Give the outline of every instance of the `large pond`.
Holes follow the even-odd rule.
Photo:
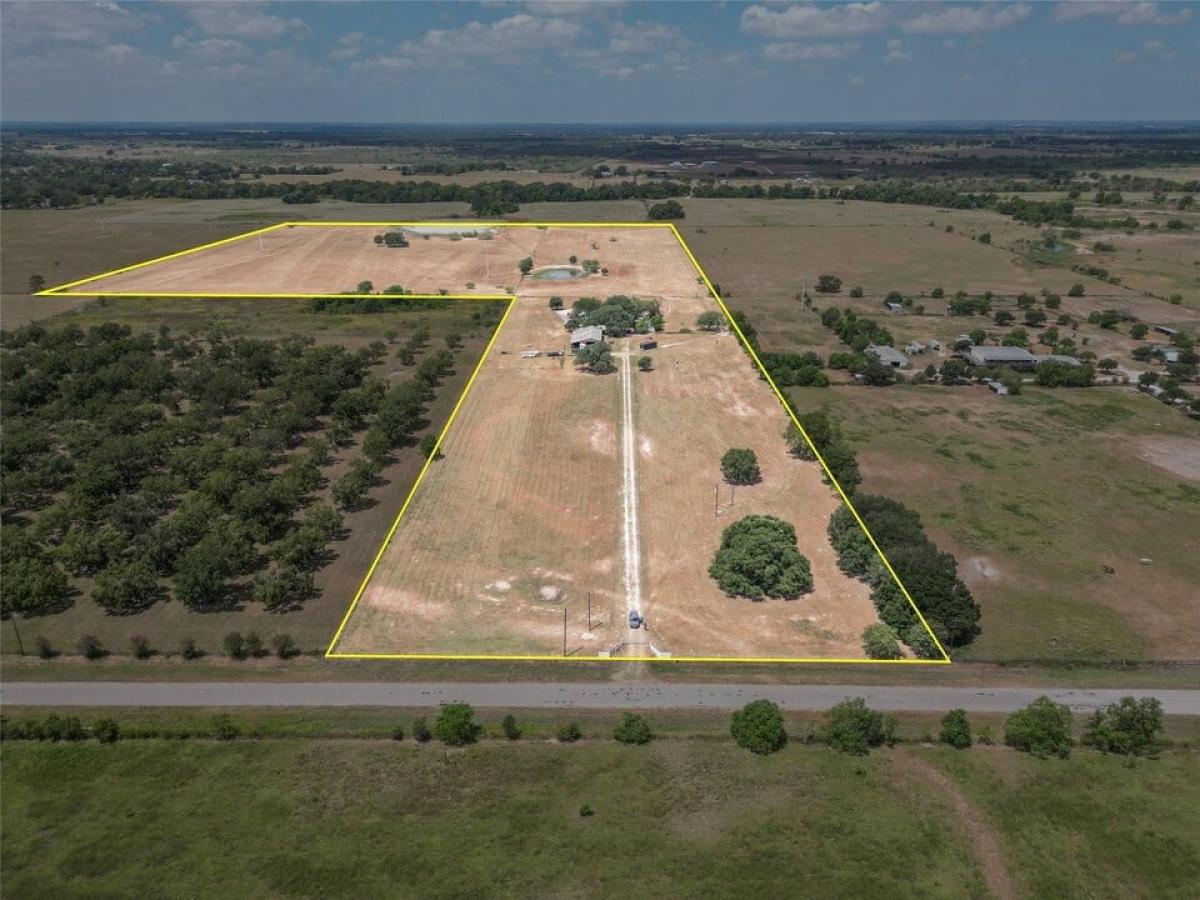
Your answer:
[[[532,278],[538,280],[571,280],[583,277],[584,271],[582,268],[574,266],[553,266],[544,268],[533,274]]]

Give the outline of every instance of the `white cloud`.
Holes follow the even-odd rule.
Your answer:
[[[339,37],[329,55],[331,59],[342,60],[354,58],[363,52],[362,43],[365,35],[361,32],[352,32]]]
[[[658,52],[665,46],[685,47],[689,42],[678,28],[662,23],[640,21],[630,25],[618,21],[613,27],[609,50],[614,53],[624,53],[641,54]]]
[[[1122,65],[1127,65],[1137,61],[1137,56],[1136,52],[1130,51],[1115,54],[1114,61]]]
[[[172,41],[172,48],[178,52],[187,54],[200,59],[214,61],[222,59],[247,57],[250,53],[249,48],[241,41],[231,38],[206,38],[194,41],[183,35],[176,35]]]
[[[420,40],[403,44],[389,54],[355,61],[352,65],[354,71],[382,73],[404,71],[416,65],[462,68],[472,59],[486,59],[494,63],[513,65],[535,64],[538,52],[550,49],[563,49],[564,45],[573,43],[583,30],[576,22],[558,18],[543,18],[520,13],[491,23],[475,21],[456,29],[431,29]]]
[[[1179,24],[1187,20],[1192,14],[1192,9],[1176,7],[1177,11],[1169,13],[1163,11],[1157,2],[1125,2],[1125,0],[1088,0],[1088,2],[1076,2],[1062,2],[1057,4],[1051,18],[1057,22],[1075,21],[1090,16],[1111,16],[1120,25],[1126,26],[1149,25],[1170,25]]]
[[[887,52],[885,56],[885,62],[889,63],[894,63],[911,61],[913,57],[903,49],[903,42],[898,38],[893,38],[888,41],[887,46]]]
[[[746,33],[776,39],[847,36],[878,30],[886,23],[887,10],[877,2],[855,2],[826,7],[820,7],[808,4],[787,6],[781,9],[772,9],[765,5],[753,5],[746,8],[741,15],[741,30]]]
[[[140,55],[137,49],[128,44],[121,43],[103,46],[96,51],[96,58],[102,62],[115,66],[126,65],[134,61]]]
[[[847,42],[839,45],[827,43],[815,44],[804,44],[799,42],[770,43],[764,47],[763,54],[765,58],[775,61],[800,61],[840,59],[857,52],[861,48],[858,44]]]
[[[971,34],[995,30],[1012,26],[1028,18],[1033,9],[1028,3],[1017,3],[1005,6],[998,3],[984,3],[972,6],[940,6],[934,11],[923,13],[903,23],[901,27],[904,32],[916,34]]]
[[[18,2],[7,0],[3,4],[3,33],[5,41],[25,45],[50,42],[88,43],[98,44],[112,40],[115,36],[142,28],[151,16],[144,15],[141,9],[120,6],[114,2],[94,2],[65,4],[45,2]]]
[[[295,17],[287,18],[268,12],[265,4],[250,2],[225,2],[221,0],[206,0],[206,2],[190,4],[186,7],[186,13],[201,31],[207,34],[232,36],[247,39],[276,39],[286,37],[307,37],[311,30],[303,20]]]
[[[868,80],[861,76],[854,76],[849,80],[849,84],[856,87],[865,85]]]

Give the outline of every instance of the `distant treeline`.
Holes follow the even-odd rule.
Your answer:
[[[990,210],[1029,224],[1074,227],[1136,229],[1140,224],[1134,216],[1104,219],[1079,215],[1072,199],[1031,200],[990,191],[964,191],[954,186],[907,180],[880,180],[846,186],[820,187],[795,183],[732,185],[706,181],[691,183],[677,180],[621,181],[582,187],[561,182],[520,184],[506,180],[484,182],[476,185],[445,184],[427,181],[396,183],[358,179],[336,179],[321,183],[298,182],[266,183],[241,177],[265,171],[271,167],[251,169],[208,163],[165,164],[155,160],[78,160],[14,152],[5,155],[0,172],[0,204],[5,208],[68,208],[102,202],[109,198],[136,199],[278,199],[287,204],[306,204],[329,200],[376,204],[466,202],[478,216],[492,216],[515,212],[525,203],[637,200],[658,201],[681,197],[735,199],[825,199],[904,204],[962,210]],[[1200,188],[1200,183],[1188,182],[1183,189]]]

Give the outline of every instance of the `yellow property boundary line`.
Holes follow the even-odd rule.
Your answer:
[[[655,662],[913,665],[948,665],[951,658],[829,467],[675,225],[670,223],[570,222],[462,222],[462,232],[499,228],[669,228],[729,323],[841,499],[867,537],[876,554],[942,655],[941,659],[876,660],[861,658],[719,657],[660,657]],[[538,655],[355,653],[339,653],[334,650],[421,483],[519,298],[514,294],[409,294],[393,296],[398,300],[424,299],[508,301],[505,311],[436,440],[432,453],[426,460],[324,653],[327,659],[363,659],[624,662],[646,662],[643,658],[621,657]],[[283,222],[43,290],[35,296],[65,296],[76,295],[114,297],[233,299],[322,299],[343,297],[347,294],[107,291],[77,291],[71,290],[110,277],[284,228],[393,227],[456,227],[457,219],[426,222],[335,221],[307,222]]]

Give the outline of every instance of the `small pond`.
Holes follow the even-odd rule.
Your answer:
[[[582,268],[575,266],[553,266],[546,267],[532,274],[532,278],[536,280],[571,280],[583,277],[585,273]]]

